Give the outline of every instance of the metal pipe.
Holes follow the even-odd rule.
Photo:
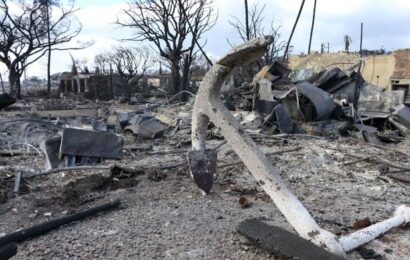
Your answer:
[[[121,204],[119,200],[115,200],[108,203],[79,212],[66,216],[45,222],[35,225],[26,229],[23,229],[13,232],[2,237],[0,237],[0,246],[4,246],[11,243],[21,242],[27,239],[44,234],[59,227],[75,221],[78,221],[101,212],[107,211],[113,209],[118,208]]]
[[[16,243],[12,243],[4,246],[0,246],[0,259],[2,260],[6,260],[11,258],[17,254],[17,247]]]
[[[346,236],[341,237],[339,240],[345,252],[349,252],[375,239],[381,235],[387,232],[393,228],[398,227],[402,225],[410,222],[410,207],[406,205],[401,205],[403,206],[398,207],[394,215],[396,215],[391,218],[370,226],[361,230],[355,232]]]

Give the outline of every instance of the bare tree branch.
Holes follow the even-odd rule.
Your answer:
[[[173,85],[170,92],[176,93],[187,88],[189,73],[183,73],[183,77],[181,81],[181,63],[183,55],[189,55],[185,62],[184,67],[189,69],[192,62],[195,46],[201,38],[215,23],[216,19],[214,15],[212,4],[214,0],[133,0],[129,4],[128,8],[123,11],[127,18],[123,20],[118,19],[117,24],[133,30],[133,36],[126,40],[141,41],[147,40],[154,44],[159,55],[169,62],[173,78]]]
[[[280,32],[280,26],[275,24],[274,20],[273,18],[268,29],[264,27],[265,18],[263,14],[265,9],[265,5],[259,6],[258,4],[254,4],[248,11],[248,25],[243,23],[240,19],[236,17],[232,17],[229,23],[235,30],[240,38],[243,42],[247,41],[249,36],[250,39],[259,37],[265,35],[272,35],[274,39],[273,43],[269,46],[269,50],[257,63],[260,67],[269,64],[273,63],[273,61],[277,60],[284,50],[285,48],[285,42],[280,40],[281,35]],[[232,45],[230,41],[228,39],[228,44]]]
[[[82,28],[80,22],[76,27],[73,23],[74,19],[74,14],[77,10],[72,5],[67,7],[58,5],[54,16],[48,19],[44,10],[44,0],[38,1],[0,0],[0,62],[6,65],[9,71],[10,92],[15,97],[20,98],[20,78],[26,68],[37,61],[42,57],[50,50],[62,50],[81,49],[90,45],[90,43],[73,47],[60,47],[69,42],[79,34]],[[9,10],[11,5],[13,5],[13,11]]]
[[[123,47],[114,47],[112,52],[110,53],[101,54],[96,56],[95,60],[105,71],[105,67],[109,67],[109,64],[113,64],[117,72],[120,76],[122,80],[124,87],[127,89],[128,95],[131,95],[133,87],[138,84],[148,70],[153,67],[156,61],[152,53],[149,48],[145,47]]]

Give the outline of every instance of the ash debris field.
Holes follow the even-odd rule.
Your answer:
[[[271,259],[275,256],[253,245],[234,230],[241,221],[251,218],[258,218],[266,222],[295,232],[228,145],[221,146],[218,156],[218,164],[211,193],[204,197],[189,176],[186,161],[186,153],[190,148],[189,123],[185,127],[183,120],[179,120],[178,129],[162,123],[167,129],[154,139],[141,139],[127,131],[121,131],[117,134],[123,141],[121,160],[105,159],[101,162],[84,166],[70,166],[75,170],[65,171],[67,161],[61,160],[58,167],[61,171],[44,170],[47,158],[40,150],[26,147],[30,144],[36,147],[37,141],[62,132],[49,124],[60,125],[24,111],[19,123],[3,112],[2,122],[2,141],[16,140],[13,152],[2,155],[1,178],[2,199],[0,225],[2,235],[56,218],[65,216],[114,199],[121,199],[121,208],[80,221],[65,225],[44,235],[32,238],[19,244],[16,259],[65,258],[123,258],[146,259],[159,258],[178,259]],[[408,139],[396,144],[389,144],[379,147],[351,137],[335,136],[328,137],[307,135],[261,134],[252,133],[253,138],[280,172],[297,196],[312,214],[319,225],[337,235],[353,233],[355,222],[368,218],[372,224],[390,217],[398,205],[407,203],[409,192],[407,179],[397,179],[393,172],[410,168]],[[407,257],[410,236],[408,228],[397,228],[364,247],[387,259],[403,259]],[[178,117],[190,110],[191,104],[172,104],[157,111],[161,115],[167,114],[167,118]],[[116,103],[108,104],[100,103],[98,110],[129,110],[138,108]],[[209,146],[216,147],[223,142],[216,132],[211,128]],[[15,193],[16,177],[19,172],[23,172],[18,189]],[[360,254],[354,251],[348,255],[349,259],[361,259]],[[72,124],[76,124],[78,119],[73,119]]]
[[[271,259],[273,256],[254,246],[234,231],[236,227],[243,219],[257,218],[292,231],[281,214],[263,192],[252,176],[240,165],[218,169],[214,189],[210,195],[203,196],[183,169],[168,170],[162,180],[153,180],[148,173],[137,176],[137,186],[112,190],[93,190],[93,184],[81,185],[81,197],[73,204],[62,200],[62,184],[84,176],[105,174],[100,171],[79,171],[63,177],[58,176],[42,177],[32,183],[38,190],[9,199],[1,208],[12,208],[1,216],[2,232],[9,232],[26,227],[115,198],[122,199],[122,208],[86,220],[64,226],[45,235],[31,239],[19,245],[19,251],[14,259],[65,258],[129,258],[148,259],[157,258],[180,259]],[[292,188],[320,225],[337,234],[351,233],[355,222],[368,217],[372,223],[390,217],[396,206],[405,202],[409,194],[408,186],[380,175],[375,164],[363,162],[344,167],[337,164],[352,159],[343,153],[361,154],[370,150],[368,146],[347,141],[307,140],[297,138],[285,147],[299,147],[301,142],[305,148],[291,154],[278,155],[272,158],[272,163],[277,166]],[[398,228],[365,246],[388,259],[404,259],[408,254],[409,228]],[[146,156],[142,155],[132,155],[123,162],[133,164],[132,156],[139,156],[141,165],[179,161],[182,156]],[[375,148],[371,153],[403,164],[403,160],[397,160],[398,155],[393,151],[386,152]],[[261,145],[267,153],[283,148],[282,140],[275,140],[271,143]],[[229,162],[234,159],[228,147],[220,151],[221,160]],[[248,205],[244,207],[239,202],[241,197],[246,198]],[[348,259],[361,259],[357,253],[352,253]]]
[[[107,101],[89,98],[86,94],[67,91],[67,80],[63,78],[59,96],[33,96],[17,101],[4,93],[0,123],[0,215],[0,247],[16,259],[70,258],[199,259],[326,259],[329,254],[335,259],[406,259],[409,255],[408,203],[410,163],[410,110],[404,90],[386,90],[367,82],[353,69],[344,71],[336,67],[308,75],[303,70],[293,71],[284,63],[277,61],[262,68],[253,78],[252,82],[238,86],[228,79],[245,59],[257,59],[272,38],[265,36],[251,41],[233,50],[210,69],[199,88],[180,92],[170,98],[154,87],[140,93]],[[78,83],[87,85],[92,76]],[[252,227],[265,229],[258,233]],[[297,246],[293,251],[289,244]]]
[[[320,6],[316,15],[318,1],[309,1],[313,8],[309,39],[297,35],[302,23],[303,31],[308,33],[305,0],[301,0],[294,23],[290,19],[297,4],[250,1],[180,0],[135,0],[122,4],[117,1],[37,1],[1,0],[0,8],[0,260],[17,259],[295,259],[303,260],[342,259],[410,259],[410,49],[406,49],[405,28],[402,24],[406,7],[403,1],[393,0],[383,6],[352,5],[346,1]],[[275,19],[287,21],[283,27]]]

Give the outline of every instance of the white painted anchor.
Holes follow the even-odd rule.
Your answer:
[[[307,210],[292,192],[285,181],[281,179],[278,171],[269,161],[260,149],[242,128],[222,102],[220,96],[220,89],[227,76],[236,66],[243,65],[256,61],[266,52],[268,47],[273,41],[273,37],[265,36],[250,41],[234,49],[213,66],[205,77],[196,97],[192,122],[192,150],[187,154],[190,162],[190,173],[199,187],[206,193],[210,191],[212,184],[212,175],[215,171],[216,163],[216,153],[206,149],[206,131],[210,121],[220,129],[227,142],[241,159],[268,195],[300,236],[329,251],[339,256],[346,257],[346,252],[350,252],[356,248],[373,240],[393,228],[408,223],[410,219],[410,207],[406,205],[399,206],[393,217],[346,236],[339,237],[321,228],[315,221]]]

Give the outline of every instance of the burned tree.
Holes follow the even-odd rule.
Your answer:
[[[110,56],[110,60],[114,65],[118,74],[121,78],[129,96],[131,95],[132,90],[132,86],[138,84],[139,82],[144,76],[147,70],[151,68],[154,65],[155,61],[149,49],[145,47],[137,48],[139,47],[117,47],[114,51]]]
[[[184,78],[181,80],[182,60],[185,54],[184,63],[184,71],[191,66],[196,42],[213,26],[215,22],[212,5],[213,0],[133,0],[124,11],[127,18],[123,21],[117,20],[118,24],[130,28],[134,30],[134,37],[128,40],[140,41],[147,40],[154,44],[160,56],[167,60],[169,63],[173,77],[173,84],[171,92],[173,93],[186,89],[188,81],[187,79],[188,75],[184,72]]]
[[[285,48],[285,42],[281,40],[280,27],[281,26],[275,25],[273,18],[268,29],[264,28],[265,18],[263,12],[265,9],[265,5],[261,6],[261,7],[256,4],[252,6],[252,8],[248,11],[247,5],[247,1],[245,1],[246,9],[246,21],[245,25],[240,18],[234,17],[233,16],[233,20],[229,21],[230,25],[234,28],[242,42],[245,42],[251,39],[263,36],[264,35],[273,35],[273,42],[269,45],[269,49],[265,54],[258,62],[259,68],[264,65],[271,64],[278,58]]]
[[[111,54],[108,52],[104,52],[106,53],[101,53],[96,55],[94,58],[94,63],[96,68],[96,72],[97,70],[101,73],[104,74],[108,74],[110,71],[111,65],[112,63],[111,58]]]
[[[46,18],[44,11],[44,6],[37,1],[30,2],[13,0],[0,0],[0,61],[8,68],[9,72],[10,94],[15,97],[20,98],[20,92],[21,86],[20,79],[25,69],[45,55],[50,50],[57,50],[80,49],[90,45],[88,44],[83,44],[77,47],[58,47],[69,42],[81,32],[81,23],[76,25],[73,16],[75,10],[73,6],[55,8],[53,20]],[[48,41],[48,34],[50,37]]]

